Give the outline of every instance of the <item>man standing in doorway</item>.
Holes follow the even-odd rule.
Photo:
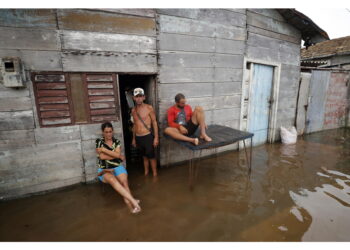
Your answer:
[[[135,102],[135,106],[132,110],[133,122],[134,120],[133,129],[133,134],[132,145],[138,147],[141,151],[143,157],[144,173],[146,177],[149,172],[149,165],[151,165],[153,176],[157,176],[157,165],[155,149],[159,145],[158,128],[156,117],[154,110],[152,106],[144,103],[145,97],[144,90],[141,88],[135,88],[133,92],[133,98]],[[153,133],[151,132],[153,127]]]
[[[178,93],[175,97],[175,105],[169,108],[167,112],[168,116],[168,126],[164,132],[168,135],[175,139],[190,142],[194,144],[194,145],[198,145],[199,141],[198,138],[194,138],[190,137],[194,134],[199,126],[200,128],[200,138],[208,142],[213,140],[205,133],[207,126],[205,122],[205,115],[202,107],[196,106],[193,112],[191,106],[186,104],[186,100],[184,94]]]

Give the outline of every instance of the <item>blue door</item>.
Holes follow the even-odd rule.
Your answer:
[[[250,89],[249,99],[248,122],[248,131],[254,133],[253,142],[254,146],[266,143],[268,138],[269,119],[270,109],[270,101],[272,85],[274,68],[270,66],[258,64],[252,64],[252,79]]]

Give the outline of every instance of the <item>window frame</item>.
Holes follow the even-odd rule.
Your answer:
[[[120,111],[119,88],[118,74],[109,72],[75,72],[41,71],[31,71],[31,77],[34,95],[37,116],[40,126],[44,128],[47,127],[58,127],[76,125],[82,125],[95,124],[100,123],[104,121],[108,121],[119,122],[121,118],[120,117],[121,111]],[[67,94],[67,98],[68,102],[70,123],[47,124],[43,124],[42,112],[45,112],[40,109],[41,105],[46,105],[39,103],[39,89],[37,89],[37,83],[51,83],[49,82],[39,82],[34,78],[38,75],[63,75],[65,79],[64,83],[66,88]],[[112,84],[113,88],[109,88],[113,91],[113,95],[114,101],[114,114],[108,115],[95,115],[98,116],[114,116],[114,119],[105,119],[101,118],[101,120],[93,122],[91,112],[99,109],[92,109],[90,105],[92,102],[90,100],[89,90],[88,86],[89,82],[87,77],[90,75],[111,75],[113,79],[109,82]],[[86,110],[87,114],[87,122],[76,122],[75,112],[72,94],[70,75],[72,74],[80,74],[82,78],[82,83],[84,87],[84,106]],[[55,103],[46,103],[49,105]]]

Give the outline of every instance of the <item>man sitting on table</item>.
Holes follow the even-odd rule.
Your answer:
[[[168,122],[168,126],[170,126],[165,129],[164,133],[170,136],[175,139],[190,142],[196,145],[200,144],[198,138],[194,138],[190,137],[194,134],[199,126],[200,128],[200,138],[208,142],[212,140],[206,133],[207,126],[205,122],[205,117],[204,113],[203,108],[199,106],[195,107],[193,113],[190,105],[186,104],[186,100],[184,94],[178,93],[175,97],[175,105],[169,108],[167,112]]]

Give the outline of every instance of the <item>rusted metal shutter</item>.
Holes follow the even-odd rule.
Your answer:
[[[40,125],[43,127],[54,126],[59,126],[72,124],[73,121],[71,112],[72,108],[71,107],[70,94],[69,87],[66,81],[67,77],[65,73],[55,73],[51,74],[33,74],[34,92],[35,93],[37,110],[39,118]]]
[[[116,74],[85,74],[86,84],[87,88],[88,98],[90,113],[90,118],[92,123],[107,121],[115,121],[119,120],[119,100],[118,96]]]

